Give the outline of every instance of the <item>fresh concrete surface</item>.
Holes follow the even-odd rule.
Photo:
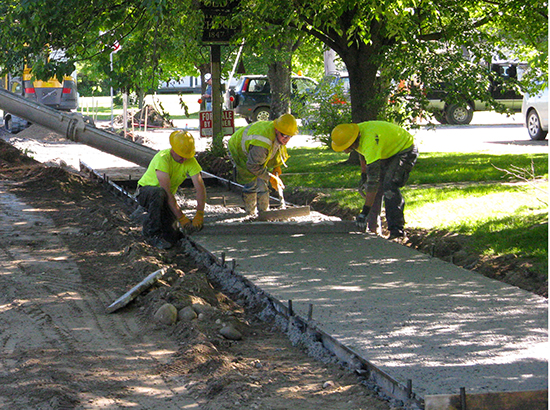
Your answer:
[[[292,300],[295,313],[306,319],[310,303],[314,305],[313,316],[321,329],[405,385],[410,378],[416,395],[456,394],[462,386],[470,393],[535,390],[548,388],[548,310],[547,299],[460,268],[393,242],[369,234],[337,233],[301,233],[269,230],[263,235],[210,235],[199,232],[193,236],[194,240],[219,258],[225,252],[225,260],[236,259],[236,271],[281,302]]]

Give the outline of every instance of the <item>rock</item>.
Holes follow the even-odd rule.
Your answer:
[[[196,313],[191,306],[187,306],[179,311],[178,314],[178,319],[181,320],[189,321],[193,320],[197,318],[197,314]]]
[[[217,309],[210,305],[195,303],[191,306],[197,314],[203,314],[207,316],[211,316],[215,314],[217,311]]]
[[[241,340],[242,338],[242,334],[236,329],[231,325],[226,326],[219,330],[219,332],[222,336],[229,340]]]
[[[329,380],[324,383],[323,384],[323,389],[331,389],[335,387],[335,383],[334,382]]]
[[[177,310],[173,304],[166,303],[158,309],[154,316],[155,320],[162,324],[171,325],[175,323],[177,319],[178,315]]]

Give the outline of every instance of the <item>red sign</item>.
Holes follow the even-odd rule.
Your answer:
[[[199,114],[200,136],[203,137],[213,137],[213,116],[212,111],[201,111]],[[222,113],[222,129],[223,135],[231,135],[235,132],[234,121],[234,110],[224,110]]]

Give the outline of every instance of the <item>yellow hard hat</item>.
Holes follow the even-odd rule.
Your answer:
[[[185,131],[175,131],[170,134],[169,140],[172,148],[180,157],[186,158],[190,158],[194,157],[195,153],[195,144],[193,136],[189,133]]]
[[[292,136],[297,133],[297,124],[296,120],[294,116],[290,114],[284,114],[274,121],[275,129],[279,131],[285,135]]]
[[[340,124],[334,128],[331,134],[332,143],[331,144],[333,150],[337,152],[344,151],[352,145],[356,139],[359,133],[359,128],[357,124],[353,123],[347,124]]]

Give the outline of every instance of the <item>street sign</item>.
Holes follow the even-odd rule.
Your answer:
[[[200,137],[213,137],[213,115],[212,111],[200,111],[199,115]],[[234,121],[234,110],[224,110],[222,113],[222,129],[223,135],[231,135],[235,132]]]
[[[228,44],[233,36],[237,33],[237,30],[232,22],[233,12],[238,5],[239,1],[231,0],[226,3],[226,6],[208,6],[203,3],[200,4],[200,8],[204,14],[204,24],[202,40],[205,44]]]

